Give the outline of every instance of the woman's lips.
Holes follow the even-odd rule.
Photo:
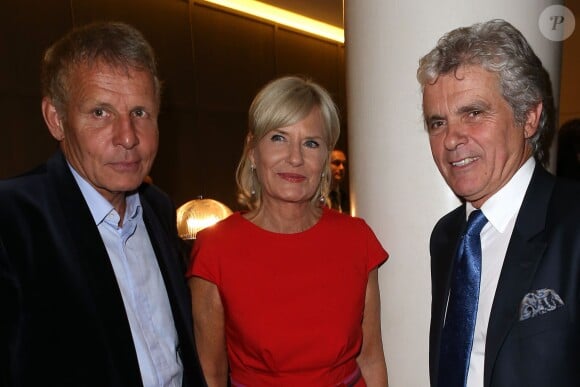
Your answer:
[[[307,178],[304,176],[299,174],[289,173],[278,173],[278,177],[279,176],[283,179],[292,182],[296,182],[296,183],[304,181]]]

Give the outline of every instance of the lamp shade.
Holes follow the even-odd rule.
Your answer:
[[[180,206],[177,210],[177,227],[180,238],[188,240],[196,238],[197,232],[216,223],[232,214],[232,211],[225,205],[216,200],[199,198],[189,201]]]

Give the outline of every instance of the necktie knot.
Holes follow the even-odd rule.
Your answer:
[[[482,211],[478,209],[473,211],[469,216],[467,224],[467,229],[466,234],[471,236],[479,234],[487,222],[486,218]]]

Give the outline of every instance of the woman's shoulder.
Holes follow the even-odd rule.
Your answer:
[[[215,224],[204,229],[198,232],[197,239],[212,239],[231,238],[232,234],[239,233],[243,231],[246,221],[243,217],[241,212],[235,212],[226,218],[220,221]]]
[[[325,207],[323,214],[323,219],[325,219],[328,224],[340,225],[338,226],[351,229],[368,229],[369,227],[364,219],[359,217],[352,216],[348,214],[341,213],[335,210],[330,209]]]

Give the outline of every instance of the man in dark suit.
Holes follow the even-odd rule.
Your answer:
[[[149,172],[157,151],[160,89],[153,51],[141,34],[132,27],[121,23],[100,23],[74,30],[48,49],[43,60],[43,116],[51,134],[59,143],[59,150],[42,166],[24,175],[0,182],[0,304],[3,308],[0,318],[0,386],[128,386],[203,386],[192,334],[191,304],[179,252],[174,209],[170,199],[158,189],[142,182]]]
[[[504,20],[492,21],[454,30],[442,37],[434,49],[421,59],[417,75],[423,90],[423,111],[433,157],[440,172],[449,186],[464,204],[439,220],[431,236],[432,303],[430,337],[430,377],[432,386],[557,387],[580,386],[580,186],[571,182],[558,180],[544,169],[542,164],[547,158],[545,150],[554,128],[549,80],[541,63],[519,31]],[[473,211],[484,227],[462,238],[467,218]],[[476,278],[475,287],[466,288],[467,277]],[[455,254],[465,245],[470,246],[463,255]]]

